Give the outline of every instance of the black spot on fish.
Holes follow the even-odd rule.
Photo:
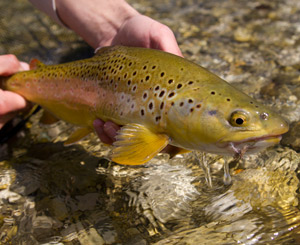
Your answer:
[[[167,82],[170,84],[172,84],[174,82],[173,79],[171,79]]]
[[[182,86],[183,85],[179,83],[177,86],[177,89],[180,89]]]
[[[141,116],[144,116],[145,115],[144,110],[145,109],[141,109],[140,113],[141,111]]]
[[[156,123],[157,122],[161,119],[161,116],[157,116],[155,119]]]
[[[164,107],[164,102],[161,102],[160,107],[161,111]]]
[[[184,102],[180,102],[179,106],[182,107],[184,104]]]
[[[159,75],[162,77],[166,74],[163,72]]]
[[[147,75],[145,79],[147,82],[150,78],[149,74],[148,77]]]
[[[230,98],[227,98],[227,101],[230,102],[231,101]]]
[[[198,108],[201,108],[201,104],[197,104],[196,107],[196,108],[200,109]]]
[[[133,73],[133,75],[134,77],[137,73],[135,70]]]
[[[158,91],[160,88],[160,86],[158,85],[155,87],[155,91]]]
[[[157,66],[152,66],[152,69],[155,69],[156,67]]]
[[[191,114],[194,110],[194,108],[191,108],[190,110]]]
[[[146,70],[147,68],[147,66],[144,66],[143,69]]]
[[[150,102],[148,106],[151,111],[153,108],[153,102]]]
[[[143,94],[143,99],[146,99],[148,95],[146,92]]]
[[[132,62],[129,62],[128,66],[129,64],[129,68],[132,64]]]
[[[190,99],[189,98],[188,103],[193,103],[193,101],[194,100]]]
[[[189,81],[188,84],[188,85],[192,85],[194,82],[193,81]]]
[[[166,91],[162,90],[159,95],[159,97],[163,97],[165,93],[165,92]]]
[[[167,96],[170,98],[174,96],[175,94],[176,93],[172,92]]]
[[[215,95],[215,91],[213,91],[212,90],[211,95]]]
[[[127,84],[128,84],[129,87],[131,83],[131,80],[128,80]]]

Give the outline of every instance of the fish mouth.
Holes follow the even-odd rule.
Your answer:
[[[267,135],[259,137],[251,137],[244,140],[238,141],[234,143],[239,144],[241,144],[247,142],[251,142],[268,141],[274,141],[274,143],[279,142],[280,142],[280,141],[282,137],[281,133],[280,135]]]
[[[251,137],[243,140],[232,142],[228,142],[223,144],[223,146],[219,145],[219,147],[227,149],[226,150],[228,154],[229,152],[229,155],[233,155],[237,158],[241,158],[246,154],[253,154],[258,152],[266,148],[279,143],[282,138],[282,135],[274,134],[269,134],[271,135],[266,135],[258,137]]]

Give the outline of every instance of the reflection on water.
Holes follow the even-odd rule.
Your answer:
[[[299,154],[294,150],[300,150],[297,138],[300,112],[299,66],[300,6],[297,0],[277,0],[272,2],[219,0],[207,1],[131,1],[137,9],[167,24],[173,29],[185,56],[208,68],[257,98],[273,106],[293,123],[291,133],[284,138],[284,146],[274,147],[254,156],[245,157],[237,164],[228,159],[209,154],[197,153],[202,164],[202,168],[193,154],[179,155],[170,160],[168,155],[161,154],[145,165],[133,167],[117,165],[106,160],[110,148],[100,143],[96,136],[92,136],[70,147],[64,147],[62,143],[74,129],[61,121],[48,127],[38,124],[39,112],[26,125],[26,129],[9,142],[0,146],[0,243],[25,244],[150,244],[255,244],[259,243],[300,244],[299,229]],[[55,25],[43,15],[33,11],[29,4],[22,0],[13,2],[5,0],[0,2],[1,9],[0,20],[0,53],[10,52],[27,61],[33,57],[52,63],[86,56],[86,46],[75,35]],[[232,184],[224,185],[222,168],[225,161],[229,162]],[[206,166],[210,166],[212,186],[206,185],[207,171]],[[17,10],[28,14],[18,15]]]

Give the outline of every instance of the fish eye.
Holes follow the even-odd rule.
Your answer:
[[[236,111],[232,113],[229,121],[232,126],[237,127],[245,126],[246,122],[247,124],[248,118],[248,117],[246,113],[242,111]]]

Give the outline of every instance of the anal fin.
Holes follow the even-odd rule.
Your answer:
[[[81,128],[77,129],[75,132],[74,131],[71,135],[64,143],[65,146],[67,146],[75,143],[87,136],[88,134],[92,132],[93,131],[89,128]]]
[[[111,159],[115,162],[120,164],[131,165],[139,165],[144,163],[148,161],[154,157],[158,153],[168,144],[169,140],[168,136],[164,134],[158,134],[154,133],[150,130],[144,126],[139,124],[129,124],[122,127],[118,134],[116,137],[117,141],[113,143],[114,147],[112,151]]]

